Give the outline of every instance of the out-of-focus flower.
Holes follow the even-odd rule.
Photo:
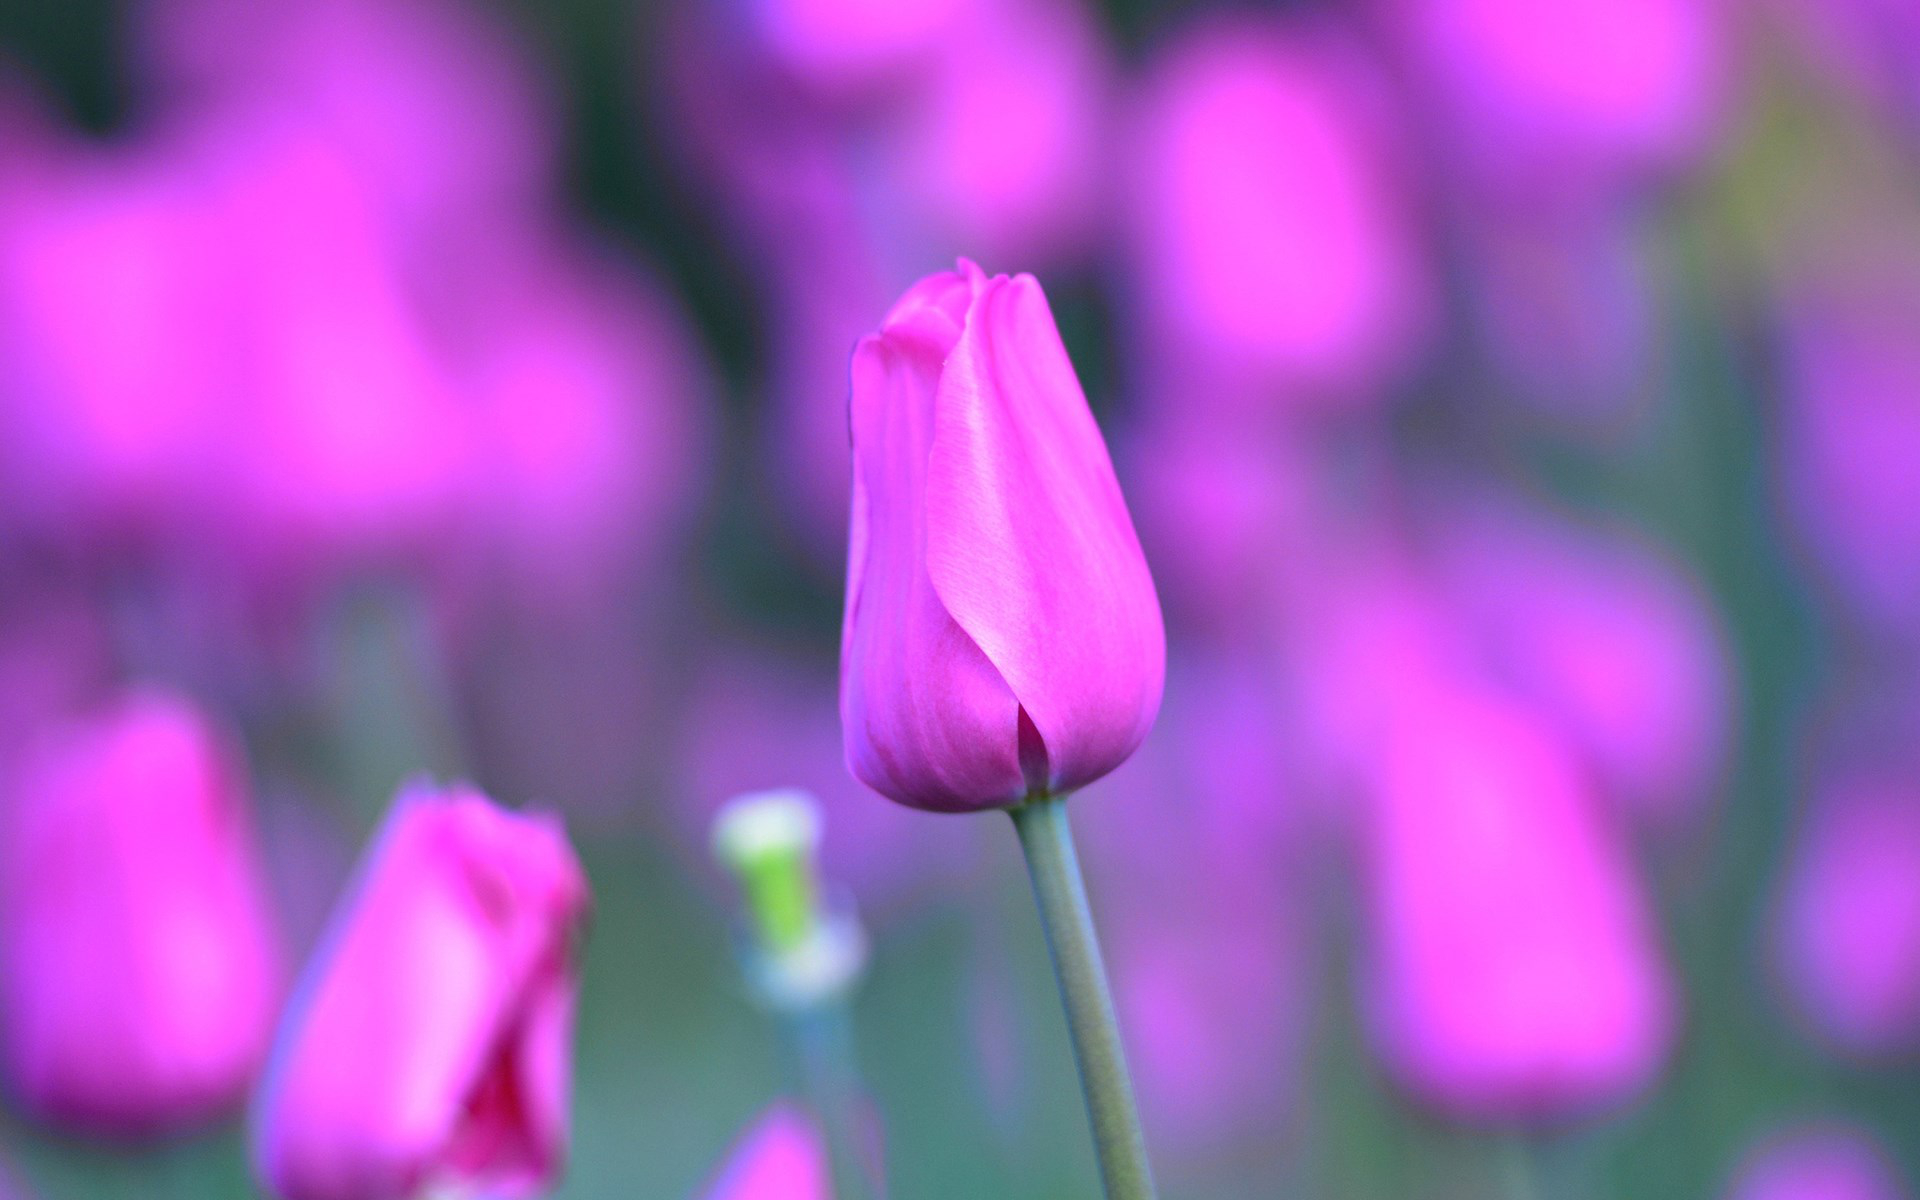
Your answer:
[[[1150,335],[1152,353],[1171,353],[1179,364],[1194,356],[1217,372],[1253,377],[1266,388],[1285,387],[1287,402],[1365,400],[1376,382],[1407,361],[1425,320],[1426,285],[1379,121],[1381,110],[1374,88],[1353,57],[1314,39],[1244,22],[1200,27],[1162,47],[1127,138],[1134,271],[1130,299]],[[1171,397],[1182,404],[1215,404],[1236,389],[1205,380],[1195,394]],[[1174,378],[1190,378],[1187,367],[1175,366]]]
[[[469,538],[497,576],[546,602],[615,587],[622,574],[668,549],[689,513],[704,456],[708,367],[685,317],[645,272],[602,247],[506,228],[485,247],[436,272],[430,306],[473,429],[474,457],[464,520]]]
[[[1286,1117],[1299,1075],[1307,994],[1302,931],[1313,925],[1308,815],[1289,793],[1288,745],[1274,685],[1255,661],[1176,660],[1170,673],[1165,713],[1154,741],[1099,788],[1126,799],[1109,820],[1090,824],[1083,842],[1093,884],[1109,883],[1108,932],[1116,997],[1129,1037],[1141,1098],[1157,1130],[1186,1147],[1223,1144],[1253,1132],[1268,1133]]]
[[[763,1114],[730,1154],[727,1164],[705,1195],[707,1200],[829,1200],[831,1193],[827,1156],[814,1125],[796,1109],[786,1104],[777,1104]]]
[[[543,93],[528,63],[527,40],[486,16],[486,8],[451,0],[141,0],[131,13],[142,78],[151,85],[161,114],[178,126],[271,120],[286,123],[338,158],[344,172],[367,187],[375,207],[411,239],[438,237],[464,243],[472,219],[504,209],[516,210],[549,190],[560,140],[557,103]]]
[[[1544,5],[1518,0],[1382,0],[1427,86],[1453,128],[1453,136],[1478,169],[1499,177],[1503,187],[1550,188],[1580,186],[1595,174],[1666,164],[1697,149],[1710,131],[1724,84],[1721,39],[1714,0],[1568,0]]]
[[[1678,568],[1628,537],[1566,525],[1507,503],[1438,504],[1431,534],[1434,566],[1447,596],[1465,617],[1493,672],[1562,728],[1599,770],[1606,797],[1648,825],[1669,828],[1695,823],[1714,799],[1717,775],[1724,761],[1734,691],[1726,642],[1703,595]]]
[[[1140,398],[1144,416],[1117,435],[1116,456],[1137,510],[1142,541],[1174,624],[1227,637],[1265,641],[1278,631],[1278,622],[1303,593],[1321,583],[1322,542],[1338,541],[1342,518],[1332,481],[1348,482],[1360,467],[1334,447],[1287,422],[1251,422],[1229,411],[1197,410],[1187,401],[1208,386],[1208,376],[1196,369],[1184,374],[1170,370],[1148,383]]]
[[[1896,244],[1848,252],[1852,269],[1838,279],[1801,286],[1787,314],[1781,446],[1783,483],[1807,553],[1821,565],[1853,612],[1874,629],[1908,641],[1920,615],[1920,473],[1912,470],[1920,441],[1920,293],[1913,283],[1914,258]],[[1863,252],[1875,255],[1872,266],[1860,259]]]
[[[1098,229],[1112,73],[1100,26],[1081,0],[998,0],[985,4],[963,25],[926,73],[921,89],[901,100],[901,115],[882,133],[875,186],[889,214],[905,213],[920,229],[906,233],[909,240],[942,254],[958,249],[981,258],[1053,265],[1069,261],[1089,247]]]
[[[1729,1200],[1904,1200],[1909,1194],[1875,1140],[1860,1130],[1837,1125],[1811,1125],[1770,1137],[1749,1153],[1728,1190]]]
[[[551,1186],[561,1171],[566,1150],[573,1008],[577,988],[574,955],[588,903],[587,881],[556,820],[501,811],[470,789],[403,788],[286,1014],[255,1116],[255,1160],[262,1179],[285,1200],[406,1200],[432,1185],[507,1197],[535,1196]]]
[[[1849,1052],[1864,1055],[1920,1049],[1920,789],[1910,772],[1862,773],[1858,769],[1825,779],[1814,796],[1796,847],[1778,918],[1779,977],[1804,1017],[1824,1039]]]
[[[1639,884],[1606,827],[1570,751],[1521,708],[1469,681],[1407,680],[1381,742],[1367,836],[1372,931],[1367,980],[1372,1031],[1392,1072],[1415,1094],[1462,1118],[1505,1121],[1577,1114],[1624,1100],[1649,1085],[1673,1042],[1676,1003]]]
[[[64,146],[29,169],[5,168],[0,186],[0,469],[14,513],[69,527],[141,523],[180,515],[201,483],[233,369],[226,342],[207,335],[232,313],[218,257],[208,253],[212,228],[193,183],[150,155],[113,154]]]
[[[181,699],[140,692],[43,736],[26,755],[0,813],[0,1036],[8,1085],[32,1114],[51,1123],[102,1134],[141,1135],[196,1123],[238,1104],[265,1055],[282,983],[278,945],[262,884],[244,782],[230,749],[205,717]]]
[[[1268,1129],[1282,1120],[1299,1075],[1301,980],[1296,977],[1304,960],[1277,924],[1201,905],[1159,923],[1138,915],[1115,927],[1112,956],[1117,1002],[1126,1023],[1143,1103],[1159,1131],[1186,1147],[1223,1143],[1250,1129]]]
[[[849,764],[864,783],[910,807],[960,811],[1016,804],[1031,791],[1069,792],[1109,772],[1140,744],[1157,710],[1164,677],[1165,639],[1157,598],[1107,452],[1037,282],[1030,276],[990,278],[964,259],[958,269],[917,283],[855,352],[852,411],[855,476],[841,678],[843,728]]]
[[[469,427],[443,360],[436,355],[368,186],[333,149],[297,130],[271,123],[236,126],[209,144],[204,172],[213,193],[206,215],[221,232],[204,247],[230,264],[234,322],[196,335],[223,344],[246,362],[230,420],[221,427],[218,454],[225,513],[250,540],[275,557],[357,559],[396,553],[448,528],[456,513],[471,451]]]

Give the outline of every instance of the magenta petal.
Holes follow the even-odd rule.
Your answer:
[[[940,349],[928,339],[948,317],[939,306],[894,316],[906,323],[864,340],[854,355],[852,414],[855,468],[847,611],[843,637],[842,714],[849,765],[861,780],[900,803],[937,810],[961,810],[1014,802],[1024,790],[1017,745],[1017,702],[1000,673],[941,604],[926,568],[925,461],[933,434],[933,396],[940,369]]]
[[[778,1104],[769,1109],[746,1135],[731,1156],[725,1170],[707,1194],[708,1200],[828,1200],[830,1190],[826,1154],[814,1127],[803,1115],[786,1104]]]
[[[281,992],[279,947],[260,870],[244,775],[213,723],[184,699],[143,691],[45,733],[13,768],[10,789],[0,800],[0,1072],[14,1096],[33,1116],[70,1130],[106,1135],[145,1135],[193,1125],[239,1104],[265,1056]]]
[[[1045,743],[1047,788],[1067,792],[1109,772],[1139,746],[1157,711],[1164,678],[1165,638],[1157,597],[1107,452],[1037,281],[1024,275],[994,279],[976,292],[964,330],[944,369],[933,408],[933,439],[926,470],[926,569],[946,610],[998,670]]]
[[[565,1152],[571,1011],[576,984],[571,952],[588,904],[585,881],[557,822],[504,812],[470,791],[433,792],[414,787],[401,795],[286,1018],[257,1114],[255,1149],[261,1175],[284,1200],[405,1200],[438,1183],[500,1197],[533,1196],[553,1184]]]
[[[1572,755],[1524,710],[1474,686],[1447,685],[1416,701],[1391,722],[1379,751],[1377,810],[1370,823],[1376,934],[1372,951],[1371,1014],[1376,1037],[1395,1073],[1416,1093],[1459,1117],[1500,1121],[1566,1115],[1622,1101],[1649,1085],[1667,1058],[1677,1025],[1676,1000],[1638,881],[1598,813]]]

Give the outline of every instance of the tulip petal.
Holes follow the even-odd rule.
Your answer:
[[[941,370],[939,336],[923,326],[949,319],[943,308],[933,306],[862,342],[854,355],[851,418],[856,454],[847,609],[843,633],[842,712],[850,768],[861,780],[895,800],[933,810],[958,811],[1017,801],[1025,789],[1017,746],[1017,702],[1002,674],[942,605],[927,571],[926,462],[934,428],[933,398]]]
[[[1006,682],[1045,745],[1047,788],[1068,791],[1108,772],[1141,742],[1156,712],[1164,679],[1165,642],[1157,596],[1105,447],[1037,281],[1023,275],[996,279],[977,289],[961,337],[947,361],[933,409],[932,445],[926,467],[926,569],[940,603]]]

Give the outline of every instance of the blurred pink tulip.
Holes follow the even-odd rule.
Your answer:
[[[1131,297],[1159,352],[1292,389],[1291,402],[1323,393],[1351,401],[1371,393],[1369,386],[1407,361],[1425,318],[1427,285],[1379,124],[1379,104],[1367,76],[1332,46],[1268,26],[1240,23],[1201,27],[1161,47],[1128,139],[1134,269]],[[1209,382],[1179,403],[1210,403],[1220,389]]]
[[[482,557],[526,598],[547,604],[614,589],[633,567],[667,550],[689,514],[706,460],[705,404],[711,391],[707,365],[686,316],[651,276],[604,247],[508,228],[437,276],[429,307],[441,331],[440,341],[465,403],[475,451],[463,519]]]
[[[843,731],[852,772],[875,789],[910,807],[962,811],[1017,804],[1031,791],[1069,792],[1111,771],[1139,745],[1157,712],[1164,677],[1165,639],[1157,598],[1107,452],[1037,282],[1030,276],[989,278],[964,259],[958,271],[931,276],[915,285],[855,352],[851,395],[855,477],[841,676]]]
[[[1723,87],[1722,37],[1715,0],[1563,0],[1547,5],[1518,0],[1384,0],[1467,153],[1510,186],[1554,188],[1582,184],[1593,172],[1667,164],[1697,149],[1710,131]]]
[[[1050,266],[1071,260],[1090,246],[1099,230],[1112,68],[1100,24],[1080,0],[990,0],[956,31],[924,74],[920,88],[900,101],[901,115],[879,148],[882,189],[899,192],[888,211],[907,211],[922,229],[915,240],[939,250],[960,246],[978,257]]]
[[[705,1195],[706,1200],[830,1200],[831,1190],[826,1153],[813,1124],[795,1108],[780,1103],[766,1111],[732,1151],[726,1166]]]
[[[1372,1029],[1391,1071],[1416,1095],[1463,1119],[1506,1121],[1573,1115],[1624,1101],[1652,1083],[1674,1041],[1676,1002],[1644,898],[1569,752],[1523,710],[1470,683],[1410,680],[1377,750],[1377,781],[1367,840],[1373,917],[1368,982]]]
[[[1780,978],[1802,1014],[1823,1037],[1841,1049],[1863,1056],[1920,1049],[1920,786],[1910,772],[1895,772],[1884,778],[1857,772],[1832,777],[1814,796],[1790,868],[1778,920]]]
[[[1714,613],[1695,582],[1635,538],[1563,524],[1511,502],[1434,505],[1434,563],[1447,596],[1460,609],[1494,673],[1559,726],[1599,770],[1605,797],[1639,822],[1669,830],[1696,824],[1713,803],[1735,705],[1731,656]]]
[[[1905,1200],[1910,1194],[1897,1178],[1894,1169],[1876,1142],[1863,1132],[1836,1125],[1814,1125],[1772,1137],[1749,1153],[1727,1194],[1730,1200]]]
[[[586,879],[555,818],[506,812],[469,789],[403,788],[288,1009],[255,1113],[255,1162],[263,1181],[283,1200],[407,1200],[436,1185],[499,1197],[526,1197],[546,1192],[562,1171],[567,1142],[576,946],[589,905]]]
[[[1911,642],[1920,616],[1920,473],[1912,469],[1920,447],[1920,406],[1912,399],[1920,389],[1920,288],[1914,284],[1916,262],[1903,239],[1885,235],[1877,243],[1821,252],[1832,261],[1823,279],[1800,285],[1786,314],[1781,480],[1806,551],[1825,571],[1849,609],[1873,631]]]
[[[197,1123],[239,1104],[266,1052],[282,984],[278,942],[263,886],[244,780],[233,754],[207,719],[182,699],[137,692],[85,718],[49,731],[28,753],[0,811],[0,1040],[7,1083],[29,1112],[50,1123],[102,1135],[143,1135]]]
[[[282,126],[237,126],[211,146],[208,174],[219,191],[209,217],[221,231],[216,248],[232,266],[236,300],[245,299],[230,332],[249,366],[237,410],[222,431],[222,465],[232,518],[272,553],[324,557],[391,553],[447,526],[456,510],[472,446],[458,395],[434,348],[364,179],[325,144]]]
[[[207,253],[212,229],[194,183],[154,155],[73,150],[0,182],[0,470],[11,509],[72,530],[72,521],[124,523],[180,516],[200,486],[233,372],[226,341],[207,335],[235,312],[216,258]]]
[[[1132,1048],[1136,1079],[1152,1128],[1184,1148],[1217,1146],[1282,1124],[1300,1083],[1308,982],[1302,932],[1313,926],[1314,877],[1308,855],[1319,849],[1302,804],[1289,791],[1289,745],[1274,683],[1255,656],[1215,660],[1176,659],[1170,668],[1165,707],[1154,740],[1098,788],[1126,800],[1106,820],[1089,824],[1082,839],[1088,873],[1096,890],[1103,886],[1117,1004]]]
[[[189,125],[270,120],[288,124],[343,163],[345,172],[366,186],[378,210],[412,239],[437,235],[458,241],[475,212],[517,207],[543,194],[553,173],[560,139],[558,105],[539,86],[530,67],[528,41],[520,32],[488,18],[486,7],[452,0],[142,0],[130,7],[140,65],[169,119]]]

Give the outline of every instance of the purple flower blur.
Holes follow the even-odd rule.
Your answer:
[[[1425,320],[1426,286],[1382,130],[1379,90],[1356,56],[1329,41],[1244,22],[1199,27],[1164,47],[1144,92],[1129,142],[1134,276],[1131,299],[1150,336],[1149,354],[1171,354],[1176,376],[1191,383],[1190,359],[1227,378],[1183,389],[1179,403],[1211,403],[1236,376],[1286,390],[1285,401],[1371,399],[1372,385],[1409,357]]]
[[[0,811],[0,1062],[9,1089],[33,1116],[56,1125],[103,1135],[147,1135],[201,1122],[238,1106],[265,1055],[282,983],[279,943],[261,879],[245,780],[225,737],[188,702],[160,693],[133,693],[43,734],[23,758]]]
[[[255,1159],[261,1179],[283,1200],[406,1200],[440,1184],[505,1197],[529,1197],[547,1191],[561,1173],[568,1139],[576,947],[588,906],[587,883],[556,819],[509,813],[464,787],[440,790],[418,783],[402,790],[289,1006],[255,1113]]]
[[[1750,1153],[1728,1191],[1728,1200],[1904,1200],[1911,1194],[1896,1178],[1894,1170],[1877,1142],[1863,1131],[1835,1124],[1819,1124],[1790,1130],[1767,1139]]]
[[[1801,1014],[1826,1041],[1850,1053],[1865,1056],[1920,1050],[1920,790],[1910,772],[1836,770],[1813,795],[1787,880],[1778,920],[1780,977]]]
[[[1651,1085],[1674,1040],[1676,1001],[1641,890],[1568,749],[1523,710],[1475,684],[1410,683],[1385,729],[1367,835],[1373,932],[1368,961],[1369,1015],[1381,1051],[1394,1074],[1417,1095],[1460,1117],[1511,1122],[1577,1114],[1623,1102]]]
[[[704,1196],[706,1200],[829,1200],[831,1191],[826,1153],[812,1122],[790,1105],[777,1104],[763,1114],[730,1154],[726,1165]]]

